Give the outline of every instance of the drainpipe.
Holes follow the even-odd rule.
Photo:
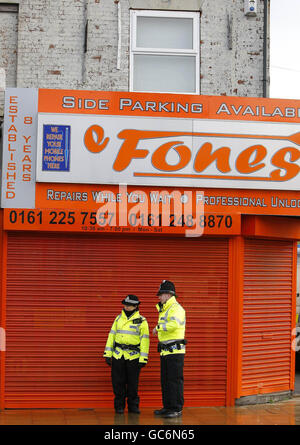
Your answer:
[[[115,1],[116,4],[117,2],[117,7],[118,25],[118,37],[117,56],[117,69],[120,70],[121,68],[121,46],[122,40],[121,42],[122,36],[122,30],[121,11],[121,5],[120,1]]]
[[[83,16],[84,22],[84,34],[83,51],[83,55],[82,74],[82,83],[85,84],[86,80],[87,68],[86,63],[87,65],[87,60],[88,40],[88,0],[85,0],[84,7],[84,18]]]
[[[264,0],[264,22],[263,43],[263,97],[267,97],[267,93],[268,73],[268,27],[269,5],[269,0]]]

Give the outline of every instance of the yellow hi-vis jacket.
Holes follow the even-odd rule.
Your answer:
[[[149,350],[149,327],[146,318],[141,316],[138,311],[134,312],[128,319],[123,309],[120,315],[118,315],[114,321],[108,337],[104,352],[104,357],[113,357],[116,359],[120,359],[123,355],[126,360],[131,360],[139,358],[139,362],[143,363],[147,363]],[[126,349],[126,345],[138,346],[139,350]],[[116,343],[122,345],[122,347],[117,346]]]
[[[185,324],[186,322],[185,311],[181,305],[176,300],[175,296],[173,296],[163,305],[157,304],[156,307],[159,312],[159,317],[158,324],[156,327],[158,334],[158,339],[161,344],[166,345],[174,343],[177,340],[184,340],[185,334]],[[160,353],[163,356],[171,354],[180,354],[185,353],[185,345],[181,344],[179,350],[176,345],[172,345],[171,350],[166,350],[162,349]]]

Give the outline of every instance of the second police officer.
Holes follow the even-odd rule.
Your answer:
[[[156,307],[159,313],[158,325],[153,330],[153,334],[158,336],[159,341],[158,346],[158,351],[160,352],[161,372],[161,384],[163,408],[154,411],[155,415],[169,418],[181,416],[184,402],[184,378],[183,373],[186,341],[185,338],[185,311],[176,299],[176,293],[174,284],[170,281],[165,280],[161,283],[157,294],[159,298],[159,302]]]

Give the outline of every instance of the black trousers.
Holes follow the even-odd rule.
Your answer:
[[[171,354],[160,357],[161,363],[161,379],[162,399],[164,408],[173,411],[181,411],[183,407],[184,403],[184,378],[183,374],[184,362],[184,354]]]
[[[139,359],[131,360],[125,360],[123,356],[122,358],[118,359],[113,358],[112,361],[111,373],[113,390],[115,398],[114,399],[114,404],[115,410],[124,409],[126,402],[127,397],[128,408],[129,410],[138,408],[139,404],[138,387],[140,370],[139,365]]]

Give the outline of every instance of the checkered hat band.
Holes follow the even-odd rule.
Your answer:
[[[133,304],[133,305],[137,305],[139,302],[135,300],[132,300],[128,297],[126,297],[124,301],[124,303]]]

